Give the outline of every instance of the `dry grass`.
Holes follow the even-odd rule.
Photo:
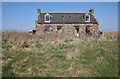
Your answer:
[[[115,31],[111,32],[104,32],[104,35],[116,35],[117,36],[119,31]]]
[[[64,37],[65,36],[54,34],[44,34],[40,36],[39,36],[35,34],[33,34],[33,35],[26,32],[22,32],[12,31],[5,31],[7,32],[3,32],[2,35],[2,39],[13,40],[30,40],[35,39],[33,40],[47,39],[54,39],[59,38],[59,39]]]
[[[104,32],[104,37],[107,39],[120,39],[119,31],[115,31],[111,32]]]
[[[3,62],[3,76],[6,77],[14,76],[21,77],[27,76],[28,77],[40,76],[43,77],[116,77],[118,72],[118,67],[117,69],[118,63],[118,49],[118,41],[116,40],[111,40],[91,38],[77,38],[60,36],[51,34],[52,35],[42,35],[44,36],[31,35],[25,32],[6,32],[2,34],[3,38],[2,39],[2,46],[3,52],[1,56],[3,59],[2,64]]]

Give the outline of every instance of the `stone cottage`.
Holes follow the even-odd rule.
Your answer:
[[[94,37],[98,36],[98,25],[99,25],[97,20],[94,14],[94,9],[90,9],[89,12],[41,12],[41,10],[39,9],[37,9],[37,18],[35,23],[36,25],[35,24],[36,28],[35,27],[36,31],[36,34],[40,35],[45,34],[52,34],[52,33],[61,35],[70,36],[74,36],[79,37],[88,35],[92,36],[96,36]]]

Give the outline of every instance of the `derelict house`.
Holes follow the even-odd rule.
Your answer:
[[[92,36],[96,36],[94,37],[98,36],[98,24],[99,26],[97,19],[95,17],[94,13],[94,9],[90,9],[89,12],[41,12],[41,10],[39,9],[37,9],[37,13],[36,26],[36,32],[38,35],[45,34],[52,34],[52,33],[61,35],[70,36],[74,36],[79,37],[88,35]]]

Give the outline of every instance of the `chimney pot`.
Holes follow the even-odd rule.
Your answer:
[[[94,14],[94,9],[90,8],[89,12],[93,14]]]
[[[40,12],[41,12],[39,7],[37,10],[38,15]]]

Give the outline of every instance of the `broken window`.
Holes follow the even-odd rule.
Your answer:
[[[50,32],[50,26],[46,26],[45,29],[46,34],[47,33]]]
[[[62,33],[62,26],[57,26],[57,33],[61,35]]]
[[[86,34],[89,34],[90,32],[90,26],[86,26]]]

